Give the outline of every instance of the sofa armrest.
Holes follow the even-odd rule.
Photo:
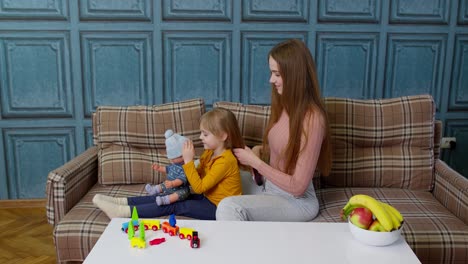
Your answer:
[[[435,183],[433,191],[434,196],[442,205],[459,218],[466,224],[468,224],[468,179],[452,169],[445,163],[437,158],[435,169]]]
[[[98,159],[97,155],[98,151],[97,147],[93,146],[85,151],[62,166],[50,172],[48,175],[46,187],[46,197],[47,201],[46,205],[46,209],[48,221],[51,225],[56,225],[79,201],[97,182],[98,164]]]

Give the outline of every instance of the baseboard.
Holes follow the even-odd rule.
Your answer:
[[[45,207],[46,203],[46,199],[21,199],[19,200],[0,200],[0,208],[28,208]]]

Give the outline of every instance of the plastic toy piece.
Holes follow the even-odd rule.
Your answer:
[[[171,227],[175,227],[176,225],[176,219],[174,214],[171,214],[169,218],[169,223]]]
[[[136,207],[133,207],[132,215],[131,219],[134,221],[138,221],[139,219],[139,218]]]
[[[139,227],[139,238],[144,241],[145,241],[145,229],[143,224],[140,224]]]
[[[166,241],[165,238],[155,238],[157,239],[150,240],[149,243],[151,245],[158,245]]]
[[[127,227],[128,234],[128,238],[129,240],[133,238],[135,234],[134,226],[133,225],[133,221],[130,221],[128,224],[128,229]]]
[[[143,249],[141,248],[146,248],[146,242],[145,240],[140,238],[141,237],[133,237],[130,241],[131,248],[132,247],[137,247]]]
[[[131,221],[122,223],[122,227],[121,230],[126,233],[128,233],[128,229],[129,223]],[[134,231],[137,231],[138,229],[139,224],[138,220],[131,220],[132,222]]]
[[[179,228],[178,226],[174,226],[174,227],[169,224],[169,222],[165,221],[162,225],[162,229],[164,233],[169,233],[170,236],[174,236],[178,234]]]
[[[156,220],[148,219],[146,220],[141,220],[140,223],[142,225],[144,225],[146,231],[147,230],[152,229],[153,231],[157,231],[157,230],[161,229],[161,224],[159,220]]]
[[[184,227],[180,227],[182,228],[179,228],[179,237],[180,239],[184,239],[187,238],[189,240],[193,239],[192,238],[192,234],[195,230],[191,228]]]
[[[198,236],[198,232],[197,231],[193,231],[192,234],[192,240],[190,242],[191,247],[194,248],[199,248],[200,246],[200,241]]]

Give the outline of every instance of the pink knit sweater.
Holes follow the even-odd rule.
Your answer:
[[[287,144],[289,136],[289,117],[284,110],[280,118],[277,123],[273,126],[268,135],[270,151],[270,165],[263,162],[258,166],[258,171],[268,180],[283,190],[295,196],[301,196],[306,190],[311,182],[318,160],[325,131],[323,117],[317,113],[313,114],[313,118],[304,118],[304,127],[308,137],[307,145],[305,145],[305,136],[303,135],[301,141],[301,149],[293,176],[282,172],[284,168],[283,151]]]

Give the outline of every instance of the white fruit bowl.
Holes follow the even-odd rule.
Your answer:
[[[397,241],[401,236],[401,226],[398,230],[394,230],[390,232],[383,232],[371,231],[360,228],[356,226],[348,220],[349,229],[355,239],[364,244],[374,246],[386,246],[391,244]]]

